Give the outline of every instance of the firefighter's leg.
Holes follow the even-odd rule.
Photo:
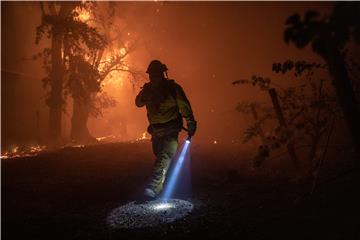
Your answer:
[[[165,136],[153,141],[153,147],[156,152],[156,156],[157,158],[154,166],[154,170],[152,179],[149,186],[158,194],[160,193],[163,187],[167,172],[171,163],[171,161],[176,152],[178,145],[178,134],[172,134],[174,135]]]

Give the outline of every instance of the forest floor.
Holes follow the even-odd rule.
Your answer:
[[[199,145],[192,146],[192,196],[190,200],[194,205],[194,211],[186,218],[152,228],[132,229],[112,229],[107,225],[106,218],[111,210],[136,199],[148,180],[152,168],[153,158],[149,141],[135,143],[114,143],[90,146],[81,148],[66,148],[56,151],[41,153],[37,156],[1,160],[2,214],[2,236],[4,240],[27,239],[149,239],[191,239],[195,238],[212,239],[240,238],[247,239],[360,239],[360,200],[360,172],[338,162],[326,161],[319,186],[311,197],[305,197],[311,188],[311,179],[300,177],[288,170],[285,164],[266,165],[261,170],[250,170],[251,161],[246,152],[240,151],[233,146],[219,146],[203,147]]]

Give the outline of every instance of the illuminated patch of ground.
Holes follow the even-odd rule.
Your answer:
[[[119,207],[112,210],[107,219],[108,224],[113,228],[133,228],[152,227],[158,225],[172,222],[176,220],[181,219],[190,214],[193,209],[193,204],[187,201],[178,199],[172,199],[165,201],[157,200],[139,204],[135,202],[131,202],[125,205]]]

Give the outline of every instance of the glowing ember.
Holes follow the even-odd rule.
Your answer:
[[[36,153],[41,151],[45,149],[46,147],[47,146],[42,146],[36,145],[38,146],[31,146],[30,149],[31,154],[32,153]]]
[[[82,144],[77,144],[79,145],[74,145],[71,147],[78,148],[83,148],[86,146]]]
[[[40,145],[33,145],[25,147],[14,146],[12,147],[7,151],[2,152],[1,157],[1,159],[8,159],[22,157],[36,156],[39,153],[45,150],[46,148],[46,146]]]
[[[20,147],[16,146],[15,147],[11,149],[12,154],[13,153],[17,153],[19,148]]]
[[[117,137],[114,135],[108,135],[110,136],[98,137],[95,139],[98,141],[102,141],[110,139],[114,139]]]
[[[218,143],[216,139],[215,141],[214,139],[213,144],[217,144]]]
[[[147,133],[146,131],[144,132],[143,132],[141,137],[136,139],[136,141],[141,141],[150,139],[150,138]]]

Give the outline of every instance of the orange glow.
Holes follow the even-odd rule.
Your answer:
[[[147,139],[147,132],[144,132],[142,135],[141,139]]]
[[[70,147],[77,148],[82,148],[86,146],[82,144],[77,144],[79,145],[74,145]]]
[[[90,19],[91,15],[91,13],[87,10],[86,9],[81,7],[77,7],[75,10],[76,13],[78,13],[78,15],[75,19],[82,22],[86,22]]]
[[[135,141],[140,141],[149,140],[150,138],[151,137],[147,135],[149,134],[145,131],[146,132],[143,132],[141,137],[136,139]]]
[[[108,75],[103,82],[103,87],[107,89],[104,90],[107,92],[111,92],[111,88],[113,90],[115,90],[122,87],[124,83],[124,73],[120,72],[113,72]]]
[[[10,149],[9,150],[2,153],[1,155],[1,159],[8,159],[20,157],[36,156],[37,155],[41,152],[45,150],[46,150],[46,146],[42,145],[32,145],[22,149],[18,146],[14,146]]]
[[[117,137],[114,135],[108,135],[110,136],[99,137],[95,138],[98,139],[96,140],[100,142],[103,141],[110,139],[114,139]]]
[[[128,53],[126,47],[121,48],[117,50],[107,52],[102,59],[102,65],[101,63],[98,67],[99,71],[104,71],[108,62],[111,62],[112,58],[116,55],[120,55],[120,57],[122,57],[121,61],[122,63],[121,70],[115,70],[109,73],[105,78],[103,82],[103,87],[107,86],[105,91],[109,91],[110,89],[108,88],[114,88],[115,90],[123,86],[125,78],[127,78],[127,72],[129,69],[125,60],[127,58],[126,54]],[[126,45],[129,43],[125,44]]]
[[[120,53],[123,57],[125,55],[127,51],[126,50],[124,47],[120,49]]]

